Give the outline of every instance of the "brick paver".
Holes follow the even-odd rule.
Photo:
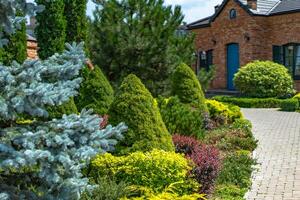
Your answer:
[[[258,168],[253,174],[252,187],[246,196],[246,200],[300,200],[300,113],[278,111],[274,109],[243,109],[244,116],[251,121],[253,125],[253,131],[255,138],[259,140],[258,148],[254,151],[254,156],[259,164],[257,167]]]

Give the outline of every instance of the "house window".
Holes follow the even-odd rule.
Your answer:
[[[288,45],[280,46],[273,46],[273,61],[286,66],[291,74],[295,80],[300,80],[300,44],[286,44]]]
[[[235,9],[231,9],[229,13],[229,18],[231,19],[235,19],[237,16],[237,11]]]
[[[207,51],[200,51],[198,55],[199,60],[198,65],[198,69],[204,69],[203,68],[208,71],[213,64],[213,50],[209,50]],[[200,70],[197,70],[197,71],[198,72]]]

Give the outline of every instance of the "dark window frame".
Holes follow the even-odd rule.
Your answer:
[[[229,19],[232,19],[230,20],[235,19],[237,18],[237,13],[236,8],[235,10],[234,8],[230,10],[229,13]]]
[[[294,80],[300,80],[300,75],[297,75],[295,74],[296,70],[296,60],[298,56],[297,53],[298,52],[294,50],[297,48],[300,48],[300,43],[289,43],[281,46],[277,45],[274,45],[273,48],[273,61],[274,61],[287,67],[287,68],[291,67],[292,69],[291,73]],[[293,52],[293,62],[292,66],[288,66],[287,64],[287,60],[286,49],[292,46],[293,46],[294,51]],[[281,51],[279,56],[280,56],[279,61],[277,57],[275,61],[274,49],[276,48],[281,48],[280,51]]]
[[[207,71],[211,70],[210,69],[213,65],[214,55],[213,57],[214,50],[212,49],[210,49],[206,51],[199,51],[198,54],[198,60],[197,73],[203,68]],[[203,52],[205,52],[206,56],[205,54],[205,59],[202,59]]]

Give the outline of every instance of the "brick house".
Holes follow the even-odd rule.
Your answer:
[[[37,59],[38,57],[38,47],[37,42],[35,38],[28,34],[27,35],[27,58],[30,59]]]
[[[212,84],[212,89],[223,89],[234,90],[233,79],[234,74],[237,72],[239,67],[244,65],[253,60],[272,60],[286,66],[290,71],[295,81],[296,88],[300,91],[300,0],[224,0],[221,5],[215,7],[215,13],[211,16],[197,21],[187,25],[187,29],[195,33],[196,37],[196,44],[198,56],[196,67],[196,72],[201,68],[208,69],[210,65],[215,65],[217,69],[216,77]]]
[[[36,21],[35,17],[30,17],[29,20],[29,24],[26,25],[26,29],[27,43],[27,58],[30,59],[37,59],[38,57],[38,46],[37,41],[35,37],[34,30],[36,26]]]

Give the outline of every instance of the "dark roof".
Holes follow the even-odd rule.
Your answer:
[[[285,13],[294,12],[300,11],[300,0],[284,0],[280,2],[270,13],[270,15],[279,14]]]
[[[32,41],[36,42],[37,41],[36,38],[35,38],[28,34],[26,34],[27,40],[28,41]]]
[[[251,15],[265,16],[269,16],[273,15],[282,14],[293,12],[300,12],[300,0],[257,0],[257,10],[250,9],[247,5],[247,0],[233,0],[238,4],[247,12]],[[213,15],[189,24],[187,25],[187,29],[192,29],[210,26],[210,23],[215,20],[229,1],[230,0],[224,0]]]

